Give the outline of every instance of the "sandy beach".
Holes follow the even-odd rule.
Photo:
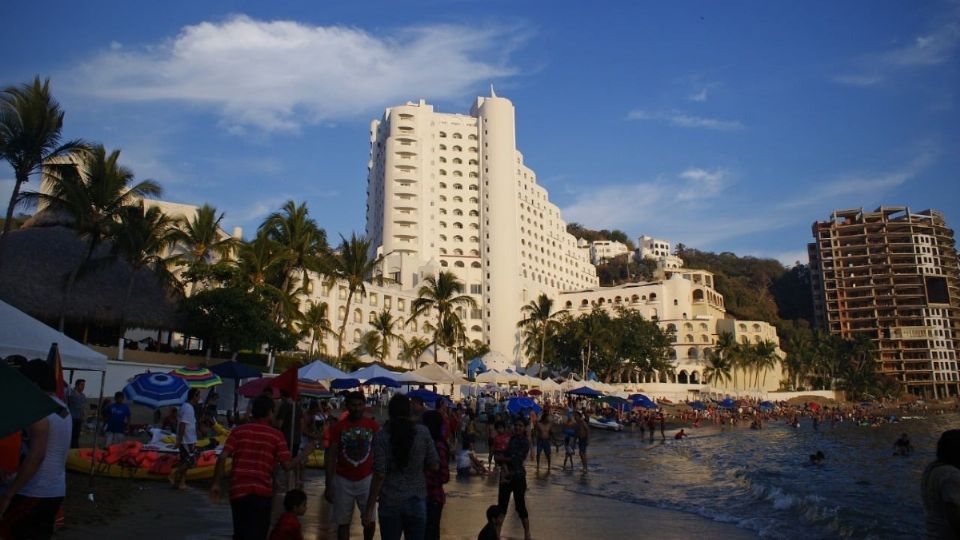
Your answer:
[[[69,494],[65,504],[65,527],[56,536],[65,540],[101,538],[171,539],[231,538],[230,506],[226,502],[214,506],[207,497],[207,482],[195,482],[187,491],[172,490],[166,483],[102,478],[96,479],[96,506],[87,499],[87,477],[72,473],[68,476]],[[573,493],[563,488],[562,483],[591,482],[589,475],[556,471],[539,475],[529,470],[527,500],[534,538],[620,538],[633,536],[638,531],[660,539],[715,538],[754,538],[748,531],[688,514]],[[458,540],[475,539],[485,520],[485,509],[496,502],[497,486],[492,479],[475,477],[467,480],[452,478],[447,487],[448,498],[441,525],[441,537]],[[327,517],[329,508],[322,498],[323,472],[309,471],[306,489],[309,499],[307,514],[302,519],[306,539],[322,539],[333,537]],[[522,527],[511,506],[503,527],[503,539],[523,539]],[[355,514],[352,538],[362,538],[359,516]],[[558,475],[565,477],[562,482],[553,482]]]

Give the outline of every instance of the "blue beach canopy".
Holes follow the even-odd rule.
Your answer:
[[[658,407],[655,403],[646,396],[642,394],[634,394],[630,396],[630,401],[632,405],[636,407],[640,407],[648,409],[657,409]]]
[[[589,387],[584,386],[565,392],[568,394],[581,396],[592,397],[598,397],[603,395],[602,393]]]
[[[718,403],[718,407],[726,409],[735,409],[736,405],[735,401],[731,398],[726,398]]]
[[[540,406],[530,398],[524,397],[513,397],[508,400],[507,405],[507,410],[513,415],[521,414],[525,410],[532,410],[538,414],[540,414],[542,410]]]
[[[759,408],[762,409],[767,410],[771,410],[775,408],[775,406],[772,402],[768,401],[764,401],[760,403]]]
[[[355,388],[361,385],[360,384],[359,380],[355,378],[338,378],[332,380],[331,385],[331,389],[337,390]]]
[[[377,385],[385,386],[391,388],[398,388],[402,385],[393,378],[386,376],[378,376],[366,380],[363,384],[364,386]]]
[[[146,373],[135,376],[124,388],[123,393],[128,400],[154,408],[159,408],[167,406],[176,406],[184,403],[190,387],[184,379],[164,373]]]
[[[695,410],[700,411],[706,410],[706,406],[703,402],[699,401],[695,401],[690,403],[689,404],[690,407]]]
[[[452,401],[447,397],[425,389],[418,389],[409,392],[405,395],[409,398],[418,398],[422,400],[424,404],[435,409],[437,401],[442,401],[446,402],[448,406],[452,406]]]

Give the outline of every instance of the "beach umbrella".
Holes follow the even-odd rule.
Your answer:
[[[648,409],[657,409],[658,407],[656,403],[651,400],[646,396],[642,394],[634,394],[628,397],[631,404],[636,407],[640,407]]]
[[[768,401],[764,401],[760,403],[759,408],[762,410],[772,410],[776,407],[775,406],[772,402]]]
[[[538,414],[540,414],[542,410],[538,404],[531,399],[526,397],[513,397],[507,400],[507,410],[513,415],[517,415],[526,410],[532,410]]]
[[[726,398],[717,404],[720,408],[728,409],[732,409],[736,407],[736,402],[731,398]]]
[[[688,404],[693,409],[697,411],[701,411],[706,410],[707,407],[703,402],[699,401],[695,401]]]
[[[613,396],[608,395],[600,398],[599,401],[607,404],[614,408],[623,409],[623,408],[630,409],[631,403],[627,400],[621,397]]]
[[[425,389],[418,389],[409,392],[405,395],[409,398],[419,398],[427,405],[431,407],[435,407],[437,402],[442,400],[446,402],[448,406],[452,406],[452,401],[447,397]]]
[[[304,397],[320,399],[326,399],[332,397],[333,394],[325,387],[320,383],[306,379],[299,379],[298,384],[299,396]]]
[[[355,388],[360,386],[359,380],[355,378],[336,378],[331,381],[331,389],[336,390]]]
[[[378,376],[366,380],[363,384],[365,386],[375,385],[379,385],[391,388],[398,388],[402,385],[393,378],[385,376]]]
[[[581,386],[581,387],[570,390],[569,389],[566,393],[573,395],[583,396],[588,397],[599,397],[603,395],[602,393],[595,390],[586,386]]]
[[[132,402],[141,404],[155,409],[167,406],[177,406],[183,404],[190,388],[185,380],[179,377],[164,373],[148,373],[135,376],[124,388],[123,392],[126,398]]]
[[[298,377],[317,381],[322,380],[329,380],[339,378],[345,378],[349,377],[346,373],[319,360],[316,360],[311,363],[298,369]]]
[[[0,416],[0,437],[5,437],[27,427],[35,422],[63,409],[35,384],[6,362],[0,362],[0,395],[8,406],[4,407],[4,414]]]
[[[270,389],[271,397],[275,399],[279,397],[279,390],[271,385],[272,378],[262,377],[247,382],[239,387],[239,394],[250,399],[255,398],[263,394],[265,390]]]
[[[175,369],[169,373],[182,379],[192,388],[198,388],[203,389],[218,385],[222,383],[221,377],[207,368],[199,366],[186,366]]]
[[[231,360],[220,363],[210,367],[209,370],[224,379],[233,379],[238,380],[252,378],[258,378],[262,376],[261,372],[240,362]]]
[[[234,381],[233,404],[234,414],[237,414],[239,403],[239,388],[241,379],[258,378],[262,377],[262,372],[234,360],[230,360],[210,367],[210,371],[218,375],[224,379],[231,379]]]

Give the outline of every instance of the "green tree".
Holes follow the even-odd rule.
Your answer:
[[[714,386],[721,385],[732,380],[732,370],[730,360],[715,352],[710,352],[707,356],[707,364],[704,370],[704,378],[706,382]]]
[[[413,320],[422,315],[426,316],[433,311],[436,315],[436,324],[431,323],[431,327],[434,333],[434,358],[438,358],[439,346],[450,346],[454,343],[450,340],[458,338],[457,334],[463,335],[462,328],[462,323],[457,313],[457,308],[476,309],[477,305],[473,298],[464,294],[464,285],[453,272],[442,271],[436,276],[430,275],[425,278],[423,284],[418,291],[418,297],[412,304],[412,313],[409,320]]]
[[[429,346],[430,344],[427,340],[419,336],[414,336],[407,339],[401,346],[401,350],[398,358],[401,362],[406,361],[410,363],[411,369],[415,369],[417,360]]]
[[[275,317],[281,320],[297,312],[288,308],[296,304],[295,297],[301,293],[308,291],[310,285],[309,272],[321,270],[320,258],[327,251],[326,234],[310,216],[305,203],[296,204],[292,200],[286,202],[279,212],[273,213],[266,218],[260,227],[284,255],[279,282],[275,284],[283,294],[278,298],[274,309]],[[293,286],[295,277],[299,277],[299,286]]]
[[[524,318],[517,325],[522,331],[525,337],[529,337],[532,343],[540,345],[534,350],[539,358],[539,366],[538,377],[543,378],[544,357],[546,353],[548,336],[556,324],[560,312],[553,312],[553,300],[545,294],[541,293],[537,298],[521,308]]]
[[[374,330],[379,336],[381,345],[379,358],[382,364],[390,354],[390,343],[395,342],[402,346],[404,341],[402,336],[398,332],[397,324],[403,322],[394,318],[390,311],[385,308],[375,317],[371,324]]]
[[[777,353],[777,345],[772,341],[768,340],[764,340],[759,343],[753,345],[754,363],[756,370],[756,385],[760,387],[760,378],[762,372],[762,382],[765,387],[767,372],[775,368],[780,359]]]
[[[347,316],[343,318],[338,335],[338,345],[337,356],[338,360],[343,354],[343,341],[353,296],[358,293],[365,294],[365,283],[380,265],[383,257],[370,258],[370,240],[352,233],[349,240],[341,236],[341,242],[337,250],[322,261],[321,270],[328,278],[331,284],[338,280],[346,282],[348,291],[345,307]]]
[[[276,348],[289,348],[296,339],[273,320],[269,303],[255,293],[236,286],[227,286],[204,290],[182,300],[181,309],[185,316],[187,326],[194,335],[203,339],[208,356],[224,347],[233,354],[234,359],[240,350],[258,350],[264,343]]]
[[[124,207],[120,213],[118,222],[113,223],[112,242],[112,255],[121,257],[129,263],[131,270],[121,307],[119,327],[121,337],[125,334],[127,308],[133,289],[137,273],[144,268],[150,269],[160,282],[172,286],[179,286],[177,280],[169,270],[165,256],[174,242],[175,220],[165,215],[157,206],[145,210],[142,204]]]
[[[577,332],[582,348],[582,370],[581,375],[585,380],[591,369],[591,363],[594,359],[594,355],[598,352],[609,335],[610,323],[610,315],[604,310],[596,306],[590,313],[584,313],[577,318]]]
[[[88,143],[78,139],[61,144],[61,134],[65,113],[50,92],[49,79],[42,81],[36,76],[33,82],[5,88],[0,95],[0,159],[8,162],[14,173],[14,186],[7,209],[1,240],[5,239],[13,223],[13,212],[20,200],[20,191],[23,185],[29,181],[30,176],[39,172],[44,164],[52,160],[74,158],[88,149]]]
[[[120,151],[116,150],[108,154],[103,145],[98,145],[80,155],[79,166],[72,163],[51,164],[44,168],[46,192],[28,192],[21,195],[26,200],[41,203],[55,213],[65,214],[80,237],[87,242],[81,258],[69,272],[63,292],[59,316],[59,330],[64,331],[66,304],[75,283],[82,270],[88,265],[97,246],[115,231],[115,224],[126,207],[136,204],[144,197],[161,195],[162,189],[154,180],[144,180],[134,184],[134,172],[119,164]]]
[[[187,279],[192,293],[197,281],[197,277],[210,265],[217,261],[229,259],[240,243],[234,238],[221,234],[220,224],[224,218],[224,213],[218,213],[216,208],[206,203],[197,210],[196,214],[189,218],[181,218],[177,220],[174,236],[179,252],[172,258],[176,265],[187,267]]]
[[[312,357],[317,350],[316,346],[318,342],[322,341],[324,335],[333,332],[328,315],[328,304],[324,302],[318,302],[310,301],[300,320],[302,335],[310,337],[310,342],[308,350],[308,355]]]

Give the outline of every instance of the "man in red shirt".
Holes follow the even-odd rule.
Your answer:
[[[226,458],[232,457],[231,483],[229,492],[235,540],[265,540],[269,534],[273,491],[273,471],[278,464],[288,471],[295,467],[282,433],[271,425],[273,413],[273,402],[268,396],[260,396],[254,400],[252,408],[253,421],[235,428],[230,434],[216,463],[214,479],[210,492],[212,501],[219,502],[220,484]]]
[[[330,433],[330,444],[326,466],[326,488],[324,496],[328,503],[333,504],[334,520],[338,527],[337,534],[338,540],[348,540],[350,536],[350,527],[354,506],[358,507],[363,517],[371,485],[373,458],[372,445],[374,436],[380,428],[375,420],[364,416],[365,400],[362,392],[351,392],[346,399],[348,415],[332,427]],[[364,524],[364,540],[372,540],[375,532],[375,522]]]

